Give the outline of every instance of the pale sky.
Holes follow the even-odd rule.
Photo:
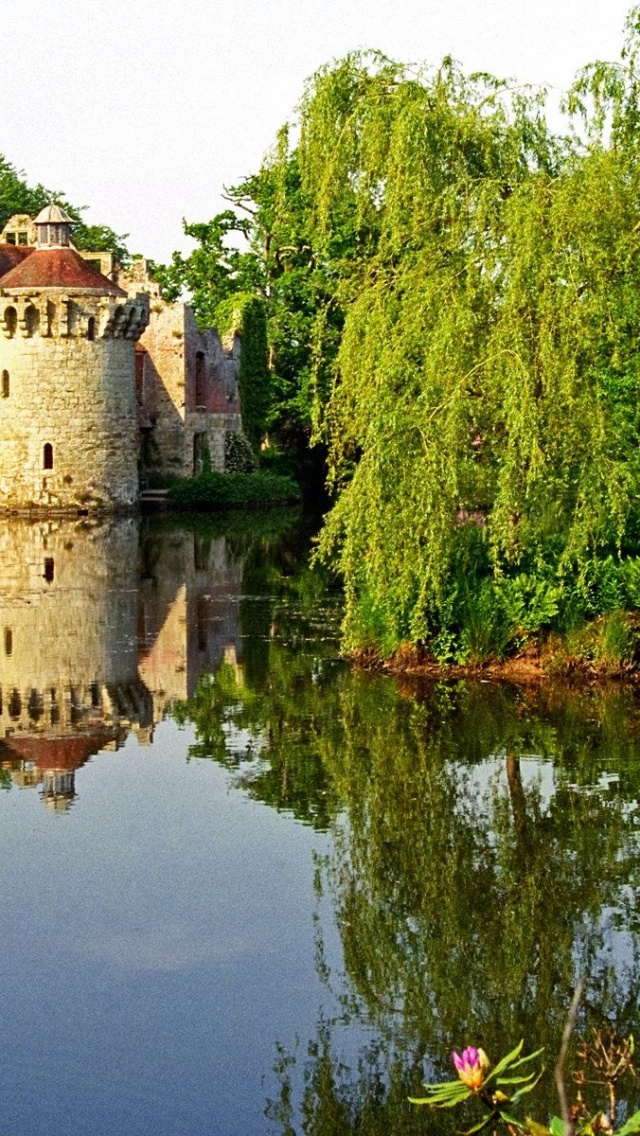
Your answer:
[[[0,152],[33,182],[64,192],[75,205],[87,205],[86,222],[103,222],[128,235],[131,250],[163,261],[175,247],[188,248],[181,221],[204,221],[225,206],[219,197],[222,187],[256,171],[279,126],[291,117],[306,78],[319,66],[356,48],[376,48],[401,62],[438,64],[446,53],[455,56],[467,71],[481,70],[566,90],[579,66],[598,58],[618,58],[628,0],[385,0],[270,0],[176,0],[163,4],[156,0],[29,0],[18,17],[5,13],[2,37],[3,108]]]

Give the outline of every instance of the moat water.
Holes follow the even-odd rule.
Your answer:
[[[331,1136],[454,1132],[457,1118],[429,1116],[406,1101],[425,1077],[449,1076],[451,1048],[477,1043],[496,1058],[524,1036],[529,1046],[545,1045],[552,1064],[576,980],[585,977],[581,1030],[608,1020],[623,1032],[640,1028],[640,702],[626,688],[514,689],[487,682],[417,686],[355,672],[339,658],[340,597],[308,562],[309,529],[296,515],[275,514],[242,518],[0,524],[0,1132],[17,1136]],[[550,1082],[537,1108],[553,1107]]]

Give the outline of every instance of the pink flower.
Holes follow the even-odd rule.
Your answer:
[[[461,1055],[454,1051],[452,1055],[453,1062],[460,1078],[473,1092],[478,1092],[484,1083],[486,1075],[490,1067],[490,1063],[484,1050],[470,1046],[465,1049]]]

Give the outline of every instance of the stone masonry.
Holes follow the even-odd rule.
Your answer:
[[[134,509],[140,489],[154,476],[191,476],[200,472],[208,454],[213,469],[224,470],[227,434],[242,432],[238,385],[240,343],[238,335],[224,346],[214,328],[199,332],[188,304],[164,302],[141,257],[126,272],[120,268],[111,253],[78,252],[71,241],[69,217],[56,206],[50,206],[34,220],[23,214],[10,218],[0,236],[0,512],[95,512]]]

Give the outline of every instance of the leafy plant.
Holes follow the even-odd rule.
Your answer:
[[[541,1070],[524,1072],[525,1067],[543,1053],[540,1049],[522,1058],[523,1040],[492,1068],[486,1055],[482,1049],[467,1047],[461,1056],[454,1052],[453,1059],[460,1080],[438,1084],[425,1084],[427,1092],[425,1097],[409,1099],[415,1104],[427,1105],[433,1108],[452,1108],[474,1097],[483,1107],[486,1114],[482,1120],[467,1130],[466,1136],[479,1131],[500,1120],[505,1126],[524,1132],[529,1131],[526,1122],[520,1121],[508,1111],[526,1094],[534,1090],[542,1074]]]

